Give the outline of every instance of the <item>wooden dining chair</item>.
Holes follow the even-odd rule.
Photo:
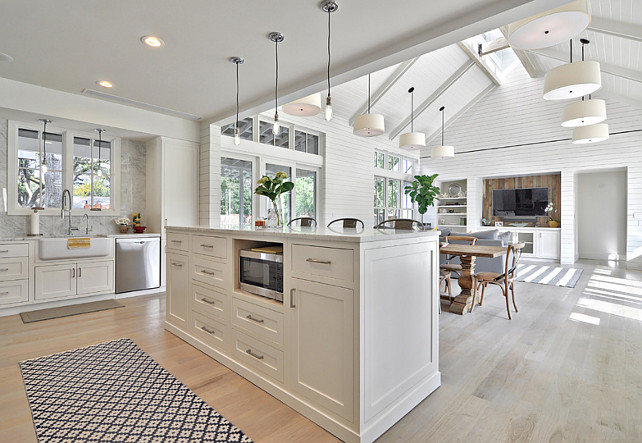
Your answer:
[[[446,244],[451,243],[475,245],[478,238],[469,236],[445,236]],[[460,276],[462,271],[462,267],[461,264],[453,264],[448,261],[455,257],[446,256],[446,263],[440,265],[440,270],[453,272]]]
[[[506,301],[506,307],[509,320],[512,320],[509,305],[509,292],[510,290],[514,309],[518,312],[515,299],[515,291],[514,287],[517,264],[521,255],[521,248],[520,244],[516,245],[510,243],[507,248],[504,273],[482,272],[476,274],[475,278],[477,286],[476,290],[482,289],[480,301],[482,307],[486,288],[490,284],[499,286]]]
[[[362,220],[355,218],[340,218],[338,219],[333,220],[326,226],[329,228],[334,224],[341,222],[342,222],[342,228],[346,229],[348,228],[352,228],[356,229],[358,224],[362,230],[365,226]]]
[[[423,232],[424,228],[423,223],[416,220],[410,219],[387,219],[374,226],[374,229],[384,229],[407,230],[414,230],[416,226],[416,229]]]
[[[299,221],[299,226],[302,227],[311,227],[312,225],[316,226],[317,222],[314,218],[310,217],[300,217],[292,219],[288,222],[287,226],[290,227],[294,222]]]

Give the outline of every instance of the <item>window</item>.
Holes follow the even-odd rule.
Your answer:
[[[412,201],[410,195],[405,194],[405,187],[411,185],[411,182],[407,181],[402,181],[402,187],[400,191],[401,197],[401,218],[407,218],[414,219],[414,212],[415,206]]]
[[[272,131],[273,123],[269,123],[264,121],[259,121],[259,142],[265,144],[283,148],[289,149],[289,127],[281,124],[281,128],[279,134],[275,136]]]
[[[87,209],[94,208],[109,209],[111,205],[111,143],[107,141],[92,140],[91,138],[79,137],[74,137],[73,148],[73,208],[83,208]]]
[[[222,157],[221,162],[221,225],[251,225],[252,221],[252,197],[253,193],[252,176],[252,162],[238,159]]]
[[[301,217],[305,216],[309,217],[316,218],[316,189],[317,185],[316,180],[316,172],[314,171],[296,168],[295,187],[296,217]]]
[[[241,139],[253,141],[253,117],[249,117],[239,121],[239,134]],[[221,127],[221,134],[226,136],[233,137],[234,135],[235,121],[225,126]]]
[[[374,196],[374,221],[375,225],[385,220],[385,200],[385,178],[381,177],[375,177]]]
[[[375,151],[374,156],[374,167],[382,169],[384,169],[385,163],[385,153],[381,152]]]
[[[403,173],[411,175],[415,174],[414,173],[414,160],[404,158],[403,161]]]
[[[398,156],[393,155],[389,154],[388,157],[388,170],[395,171],[397,172],[400,171],[400,157]]]
[[[374,187],[374,222],[376,224],[389,218],[406,218],[415,219],[419,216],[416,211],[416,206],[404,192],[405,186],[409,185],[413,177],[416,160],[399,155],[377,150],[374,153],[374,166],[376,169]]]
[[[29,208],[36,206],[44,207],[45,214],[58,214],[62,204],[62,195],[65,188],[71,191],[73,209],[83,209],[100,208],[114,214],[119,207],[118,196],[119,163],[114,164],[114,159],[120,157],[120,140],[114,137],[104,137],[100,148],[97,133],[83,133],[57,128],[47,127],[47,132],[43,138],[42,128],[30,123],[20,123],[9,121],[8,148],[9,173],[7,186],[8,190],[7,206],[9,215],[23,215],[31,213]]]
[[[295,130],[295,134],[294,147],[296,151],[305,152],[313,154],[319,154],[319,139],[318,135],[310,134],[299,130]]]

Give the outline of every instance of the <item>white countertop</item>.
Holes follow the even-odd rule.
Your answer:
[[[225,235],[246,234],[255,237],[262,237],[271,238],[275,237],[298,238],[309,240],[341,241],[359,243],[397,239],[404,239],[416,237],[438,237],[439,231],[411,231],[387,229],[383,230],[376,230],[371,228],[359,229],[331,229],[321,226],[314,228],[257,228],[249,226],[244,227],[234,226],[211,227],[195,226],[190,227],[168,226],[167,230],[192,232],[192,233]]]
[[[104,234],[106,235],[96,234],[92,235],[92,234],[87,235],[77,234],[71,236],[61,235],[50,235],[28,236],[28,235],[17,237],[0,237],[0,242],[21,241],[29,241],[41,239],[56,238],[128,238],[155,237],[160,237],[160,233],[145,233],[139,234],[135,233],[123,234],[117,233],[119,234]]]
[[[474,233],[475,230],[494,230],[494,229],[502,231],[535,231],[559,231],[561,228],[541,227],[534,226],[528,227],[520,227],[508,225],[502,226],[480,226],[472,229]]]

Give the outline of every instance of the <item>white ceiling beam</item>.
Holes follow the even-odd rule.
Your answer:
[[[508,41],[505,37],[501,37],[496,39],[489,42],[481,43],[478,52],[478,56],[482,57],[489,54],[510,48]]]
[[[501,83],[499,77],[495,73],[496,69],[492,69],[491,62],[483,61],[476,48],[473,48],[473,44],[468,40],[457,43],[459,46],[468,56],[486,75],[492,82],[499,86]]]
[[[431,105],[450,87],[470,69],[475,64],[472,60],[468,60],[430,95],[426,100],[417,107],[414,113],[415,120]],[[390,132],[389,139],[392,140],[400,134],[411,122],[411,116],[408,116],[396,127]]]
[[[371,96],[370,101],[371,107],[375,105],[401,78],[420,57],[415,57],[411,59],[401,63],[395,70]],[[354,125],[354,121],[357,116],[364,114],[367,110],[367,100],[356,112],[349,120],[350,127]]]
[[[630,23],[615,21],[593,16],[590,24],[587,29],[591,31],[636,41],[642,42],[642,26]]]
[[[629,69],[618,66],[607,64],[600,62],[601,72],[613,75],[622,78],[642,83],[642,72]],[[568,63],[568,55],[546,48],[542,49],[530,51],[531,53],[553,59]]]

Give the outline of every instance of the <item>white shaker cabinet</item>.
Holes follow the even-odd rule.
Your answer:
[[[79,296],[114,292],[114,263],[112,259],[103,261],[35,266],[35,300],[40,301],[68,298]]]
[[[167,277],[166,300],[166,317],[168,322],[177,327],[186,328],[188,323],[189,305],[189,263],[188,256],[174,253],[168,253],[167,260]]]
[[[548,259],[560,259],[560,230],[554,230],[549,231],[545,230],[540,230],[535,233],[536,238],[535,245],[536,249],[535,254],[537,258]]]

